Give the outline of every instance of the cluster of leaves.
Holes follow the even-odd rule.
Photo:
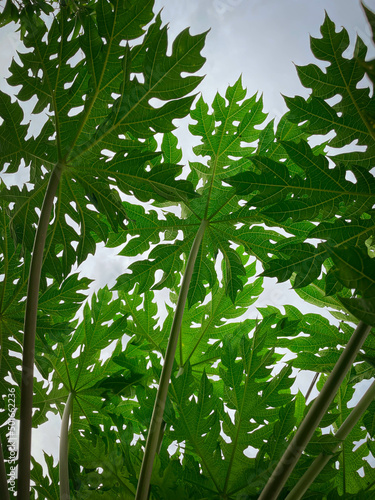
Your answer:
[[[265,275],[276,277],[283,282],[295,274],[294,287],[301,288],[316,282],[325,261],[328,272],[325,277],[325,291],[327,296],[335,295],[345,287],[352,290],[362,298],[352,299],[345,297],[340,300],[356,317],[369,324],[374,324],[374,264],[366,244],[370,247],[374,232],[374,177],[371,171],[375,138],[372,118],[375,104],[367,88],[357,88],[358,84],[366,75],[363,65],[367,49],[358,36],[354,59],[345,59],[342,54],[349,47],[349,38],[345,29],[336,34],[334,23],[327,17],[321,29],[322,38],[311,40],[311,48],[316,58],[329,63],[325,71],[313,64],[297,68],[302,84],[312,91],[308,100],[298,97],[285,99],[290,110],[285,117],[294,124],[301,124],[300,131],[309,135],[334,133],[334,137],[329,141],[330,155],[316,154],[303,138],[298,144],[278,138],[285,152],[282,166],[279,158],[274,158],[271,149],[266,157],[254,158],[253,164],[256,170],[254,174],[245,173],[235,176],[232,182],[238,193],[251,195],[249,204],[260,208],[263,213],[293,236],[278,246],[274,259],[266,265]],[[355,142],[360,146],[366,146],[364,151],[336,153],[335,148],[341,149]],[[326,240],[316,245],[309,243],[308,239]],[[340,101],[331,106],[327,100],[332,98]],[[369,19],[373,21],[373,14],[367,11]],[[288,161],[298,167],[291,169]],[[301,234],[301,221],[305,232]],[[291,223],[299,223],[296,229]]]
[[[191,36],[187,29],[177,37],[168,56],[167,29],[153,13],[153,1],[100,0],[86,3],[89,11],[80,24],[69,6],[62,6],[51,23],[23,24],[26,52],[11,64],[9,84],[22,87],[17,96],[20,101],[37,98],[33,114],[45,113],[48,118],[36,137],[30,135],[19,103],[0,91],[0,167],[11,174],[24,165],[31,171],[27,185],[1,186],[0,225],[0,383],[4,397],[13,386],[19,402],[24,307],[32,246],[51,172],[58,168],[61,176],[48,228],[40,291],[35,362],[39,373],[34,382],[34,427],[44,423],[49,411],[62,414],[69,394],[73,396],[70,431],[70,485],[72,498],[134,498],[147,434],[174,311],[174,306],[189,253],[202,220],[207,223],[190,284],[164,418],[165,431],[152,476],[150,494],[152,499],[257,498],[309,407],[303,394],[291,390],[298,370],[318,371],[320,388],[354,330],[347,322],[359,319],[374,326],[375,276],[370,240],[374,234],[374,179],[372,174],[374,101],[368,89],[356,88],[371,65],[364,63],[366,48],[359,38],[352,60],[341,56],[350,43],[345,29],[338,33],[328,16],[322,27],[322,38],[311,40],[314,56],[329,63],[325,73],[314,65],[297,69],[302,83],[312,90],[310,98],[286,98],[290,111],[276,125],[263,114],[261,96],[247,97],[240,79],[209,106],[200,96],[190,112],[195,96],[190,95],[202,78],[191,74],[201,69],[204,35]],[[373,498],[373,462],[365,460],[374,449],[375,427],[371,405],[344,445],[311,488],[306,499]],[[368,336],[360,362],[354,365],[283,491],[284,498],[319,453],[330,450],[335,439],[322,433],[327,426],[339,427],[348,414],[355,383],[374,376],[375,336]],[[259,308],[260,320],[242,318],[262,291],[262,277],[255,277],[257,260],[264,266],[263,275],[291,281],[305,300],[331,308],[336,317],[345,321],[339,329],[319,314],[304,314],[288,305],[284,313],[272,307]],[[90,282],[71,271],[95,251],[98,242],[119,248],[119,255],[137,258],[118,279],[112,290],[102,289],[80,309]],[[190,133],[201,138],[186,179],[181,179],[181,155],[171,121],[191,113]],[[33,460],[33,497],[57,499],[58,468],[47,455],[48,476]],[[324,144],[311,147],[311,136],[334,131],[329,157]],[[160,289],[170,297],[166,318],[162,322],[156,295]],[[355,140],[367,150],[336,154],[334,149],[349,145]],[[7,411],[0,411],[1,443],[7,443]],[[280,372],[281,347],[294,354]],[[329,105],[328,98],[340,96],[338,104]],[[159,146],[155,138],[156,132],[163,134]],[[363,443],[352,453],[354,441]],[[325,240],[315,246],[311,239]],[[150,99],[160,100],[156,108]]]
[[[41,17],[43,13],[47,15],[53,13],[59,17],[56,0],[6,0],[5,5],[0,13],[0,27],[4,26],[12,22],[21,24],[19,28],[21,40],[30,28],[37,25],[42,26],[44,22]],[[75,26],[73,37],[77,36],[84,21],[86,15],[95,16],[95,0],[60,0],[61,6],[68,10],[70,15],[74,18]]]

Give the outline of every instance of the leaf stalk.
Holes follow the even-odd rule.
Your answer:
[[[338,361],[333,369],[319,395],[315,400],[292,440],[277,465],[261,494],[258,500],[276,500],[278,496],[293,470],[306,446],[312,437],[314,432],[335,396],[342,382],[353,363],[359,351],[371,330],[372,327],[360,322],[354,332]]]
[[[208,221],[203,219],[197,232],[191,248],[181,286],[165,356],[157,394],[156,398],[146,443],[145,451],[142,463],[135,500],[147,500],[148,498],[153,465],[154,460],[159,444],[159,439],[168,390],[174,362],[176,349],[189,288],[198,252]]]
[[[40,282],[45,244],[54,201],[64,164],[57,163],[52,172],[44,198],[39,221],[35,236],[29,275],[26,303],[26,307],[24,327],[24,337],[22,370],[20,417],[20,429],[18,479],[18,500],[30,500],[30,472],[32,417],[33,387],[35,344],[37,317]]]
[[[60,444],[59,456],[59,460],[60,500],[70,500],[69,476],[68,467],[68,455],[69,441],[68,437],[69,427],[69,418],[72,410],[73,398],[73,394],[69,392],[69,394],[63,413],[61,425]]]
[[[365,393],[338,430],[335,435],[339,442],[332,449],[330,454],[321,453],[314,461],[288,495],[285,500],[300,500],[313,482],[329,461],[340,446],[342,441],[345,440],[348,435],[360,419],[368,407],[375,397],[375,380]]]

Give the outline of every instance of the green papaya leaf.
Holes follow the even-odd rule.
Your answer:
[[[56,279],[67,276],[76,261],[81,262],[95,252],[95,240],[106,241],[108,236],[107,222],[113,231],[123,228],[128,217],[122,205],[119,192],[130,193],[141,200],[178,201],[197,196],[189,181],[175,179],[181,172],[181,166],[166,161],[156,164],[155,160],[160,154],[153,136],[159,132],[169,132],[175,128],[172,120],[186,116],[195,96],[187,96],[201,81],[202,77],[189,75],[198,71],[205,61],[200,54],[206,35],[191,36],[186,29],[174,41],[171,55],[167,55],[167,28],[162,26],[160,16],[154,17],[151,0],[129,2],[100,0],[93,7],[96,15],[86,15],[80,36],[71,36],[75,29],[75,21],[67,9],[62,9],[48,28],[43,22],[27,29],[25,45],[33,51],[20,54],[20,63],[12,61],[8,83],[20,87],[17,96],[20,101],[37,100],[32,113],[48,113],[49,117],[38,135],[25,141],[29,128],[21,124],[24,115],[17,103],[12,104],[5,94],[0,96],[0,115],[3,119],[0,135],[3,151],[2,165],[9,172],[17,172],[22,159],[31,170],[30,183],[22,188],[14,186],[3,193],[4,198],[14,203],[10,216],[14,234],[20,244],[30,251],[43,200],[52,170],[61,171],[61,178],[47,239],[45,271]],[[161,100],[162,106],[154,107],[153,99]],[[140,44],[134,41],[142,37]]]
[[[21,247],[15,245],[14,240],[11,235],[9,224],[9,205],[2,200],[0,204],[0,383],[4,395],[8,393],[9,387],[15,390],[18,410],[20,398],[19,387],[13,384],[19,384],[21,377],[20,357],[22,352],[25,305],[30,257],[27,253],[23,256]],[[42,376],[48,379],[48,374],[53,370],[53,353],[52,346],[58,342],[64,342],[70,337],[76,325],[75,317],[86,295],[82,292],[86,291],[91,281],[87,278],[78,278],[78,274],[72,274],[60,284],[56,282],[49,284],[43,280],[40,293],[38,325],[35,356],[37,368]],[[8,418],[7,412],[0,412],[1,423]],[[47,389],[38,384],[38,390],[45,395]],[[48,358],[47,354],[52,356],[52,360]],[[37,418],[34,425],[38,425]]]
[[[367,299],[361,298],[350,298],[338,297],[346,309],[359,320],[364,322],[366,324],[373,326],[375,326],[375,303],[374,298]]]
[[[338,167],[334,169],[329,168],[328,160],[322,155],[315,156],[309,145],[302,140],[299,144],[288,142],[282,144],[290,159],[303,170],[303,176],[297,175],[291,176],[288,169],[283,163],[260,157],[252,157],[251,161],[259,173],[250,171],[239,174],[228,181],[232,185],[236,188],[237,193],[243,195],[251,195],[256,192],[247,203],[251,206],[266,207],[264,213],[277,221],[282,221],[290,217],[294,220],[315,220],[330,218],[339,211],[344,215],[355,215],[371,209],[374,203],[374,195],[371,188],[373,176],[364,170],[352,167],[352,172],[356,177],[356,183],[345,180],[346,171]],[[343,212],[342,204],[345,208]]]
[[[367,253],[358,248],[349,248],[342,247],[338,248],[333,248],[329,249],[330,255],[336,267],[335,269],[335,273],[339,281],[348,288],[356,290],[356,293],[360,293],[364,298],[371,298],[375,297],[375,260],[369,257]]]
[[[290,111],[287,118],[295,123],[307,122],[301,128],[309,134],[326,134],[332,130],[336,131],[335,136],[330,142],[330,146],[334,148],[340,148],[357,140],[359,145],[366,145],[366,151],[342,153],[335,156],[335,160],[341,162],[348,167],[359,165],[367,169],[371,168],[375,145],[371,118],[374,114],[374,100],[369,94],[369,89],[359,87],[358,83],[363,79],[365,71],[359,61],[366,58],[367,48],[358,36],[355,49],[355,58],[347,58],[342,55],[349,46],[349,37],[347,32],[344,28],[337,32],[331,19],[327,15],[321,29],[321,38],[311,38],[311,49],[316,58],[329,63],[327,69],[323,70],[314,64],[297,67],[298,75],[303,85],[313,90],[311,96],[307,101],[301,97],[285,98]],[[327,100],[338,95],[340,100],[333,105],[328,104]]]
[[[227,186],[226,180],[250,163],[244,157],[256,149],[248,144],[259,137],[262,132],[256,127],[264,122],[265,115],[262,111],[262,100],[256,96],[247,99],[240,78],[233,86],[228,88],[224,98],[217,93],[212,105],[212,113],[201,97],[190,115],[197,122],[189,127],[193,134],[201,137],[201,143],[193,148],[195,154],[209,158],[206,164],[197,161],[190,164],[191,171],[187,178],[197,187],[200,196],[183,202],[183,218],[179,220],[164,210],[157,218],[154,212],[145,220],[138,219],[136,212],[141,213],[141,209],[129,210],[129,232],[135,239],[127,239],[120,255],[133,255],[133,247],[145,251],[149,243],[160,241],[158,233],[163,232],[163,238],[168,240],[182,230],[182,242],[178,239],[172,244],[153,249],[147,259],[130,265],[128,273],[119,277],[115,288],[128,292],[134,287],[135,283],[140,283],[140,293],[151,287],[158,289],[167,286],[178,286],[178,275],[171,269],[182,270],[181,254],[188,255],[195,236],[202,220],[207,220],[208,224],[198,254],[188,295],[189,308],[198,302],[202,302],[209,291],[217,282],[215,263],[219,257],[225,262],[224,271],[225,290],[233,302],[244,286],[245,266],[249,255],[254,255],[263,260],[269,260],[268,254],[274,249],[274,243],[282,240],[284,236],[255,225],[263,221],[262,216],[243,209],[239,203],[241,199],[232,188]],[[162,144],[164,157],[180,159],[180,154],[173,136],[167,135]],[[124,239],[110,236],[109,245],[113,246]],[[158,280],[154,277],[156,271],[162,271],[162,278]],[[287,126],[284,132],[288,136]]]
[[[45,474],[41,465],[36,460],[32,458],[33,467],[31,472],[31,476],[35,484],[35,491],[39,496],[43,495],[46,500],[52,500],[59,497],[59,469],[58,465],[54,465],[53,460],[53,456],[49,455],[44,452],[44,459],[47,465],[48,474]],[[35,497],[35,493],[32,496],[33,500]]]
[[[60,366],[52,375],[52,390],[47,394],[36,394],[34,398],[34,406],[44,408],[44,412],[50,411],[51,405],[56,405],[61,412],[69,394],[73,393],[73,404],[71,426],[72,437],[71,442],[72,450],[80,446],[80,432],[101,421],[101,413],[106,412],[102,408],[105,402],[112,398],[113,402],[122,394],[129,398],[134,397],[134,387],[145,382],[149,377],[146,368],[146,361],[137,364],[131,363],[126,367],[120,365],[115,361],[122,351],[121,338],[126,332],[127,313],[123,313],[120,299],[112,300],[112,294],[106,288],[92,296],[91,305],[85,304],[82,318],[77,327],[74,334],[68,341],[61,343],[47,356],[55,366]],[[105,355],[107,349],[113,351],[112,356]]]

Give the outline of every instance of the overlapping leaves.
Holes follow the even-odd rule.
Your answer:
[[[186,440],[186,451],[197,457],[203,468],[203,476],[199,481],[190,475],[190,479],[203,486],[203,491],[210,491],[212,496],[218,495],[232,497],[240,492],[250,494],[259,491],[263,483],[255,474],[256,462],[245,453],[249,446],[260,449],[264,444],[263,440],[277,434],[275,424],[279,416],[279,408],[291,401],[291,395],[286,393],[292,382],[289,369],[285,370],[265,387],[265,382],[269,380],[274,360],[273,350],[264,350],[264,334],[255,333],[251,340],[237,332],[225,337],[221,355],[220,374],[224,388],[222,394],[217,391],[221,384],[213,383],[203,373],[197,387],[197,399],[189,397],[193,387],[197,386],[190,367],[179,377],[172,382],[171,395],[174,410],[166,415],[167,422],[173,429],[167,434],[178,441]],[[291,410],[292,426],[288,429],[279,430],[281,436],[287,434],[293,429],[294,414]],[[268,451],[262,450],[262,455],[271,453],[271,449],[277,445],[275,440]],[[223,401],[230,412],[234,414],[233,419],[225,412]],[[263,389],[263,396],[258,392],[261,385]],[[220,433],[220,420],[224,434]],[[185,481],[189,482],[189,477],[185,477]],[[267,426],[263,425],[267,419]]]
[[[0,207],[0,326],[0,384],[2,388],[2,394],[7,395],[10,384],[19,383],[21,375],[20,364],[20,358],[22,350],[25,304],[30,256],[22,254],[21,246],[15,246],[9,227],[9,213],[7,204],[3,202]],[[53,368],[53,364],[46,354],[53,355],[52,345],[58,342],[64,342],[72,333],[76,325],[74,318],[83,301],[87,296],[81,292],[88,288],[90,280],[86,278],[79,279],[77,274],[72,274],[60,284],[56,282],[49,284],[42,282],[39,302],[38,333],[36,341],[36,364],[40,373],[46,378]],[[6,412],[1,412],[1,421],[7,418]],[[16,390],[16,396],[19,397],[19,386],[14,386]],[[35,425],[40,425],[39,417],[34,420]],[[45,394],[39,383],[37,390]],[[45,421],[45,413],[40,418]],[[12,383],[7,377],[12,377]]]
[[[153,495],[168,499],[169,489],[179,488],[181,498],[189,498],[189,494],[210,496],[225,495],[233,499],[239,492],[255,495],[259,493],[286,445],[286,436],[290,435],[308,409],[301,393],[294,399],[289,390],[294,380],[291,376],[291,365],[305,369],[329,372],[337,357],[327,364],[328,357],[321,353],[323,364],[319,365],[313,355],[321,346],[328,346],[333,354],[338,344],[344,344],[348,336],[317,315],[303,315],[295,308],[287,308],[285,316],[270,307],[260,310],[264,316],[250,339],[247,333],[255,325],[232,323],[218,325],[224,345],[218,349],[213,345],[212,357],[205,357],[203,350],[207,343],[207,335],[194,335],[195,326],[182,337],[182,352],[192,352],[179,376],[173,375],[170,396],[165,415],[167,429],[152,481]],[[80,427],[86,429],[80,440],[80,464],[88,468],[78,491],[86,491],[95,485],[104,485],[115,495],[118,483],[130,493],[135,486],[139,467],[140,445],[123,446],[133,440],[134,432],[145,432],[152,410],[152,403],[156,390],[137,384],[137,401],[129,401],[129,394],[122,393],[122,403],[111,397],[112,407],[118,416],[113,418],[127,421],[126,428],[118,434],[109,429],[111,422],[104,423],[108,428],[104,435],[93,427],[87,428],[80,420]],[[142,298],[132,296],[138,300],[133,305],[125,304],[126,313],[134,316],[125,331],[136,336],[123,352],[112,360],[119,366],[135,373],[134,366],[144,365],[150,351],[142,347],[146,315],[153,316],[157,306],[149,304],[151,297],[139,308]],[[347,404],[354,394],[348,381],[321,426],[330,425],[349,412]],[[298,356],[276,376],[271,375],[274,363],[280,358],[270,346],[291,347]],[[218,303],[228,302],[228,319],[230,315],[230,301],[223,291],[214,293],[212,305],[191,307],[184,323],[195,322],[203,309],[210,311]],[[348,454],[346,459],[351,461],[353,491],[364,486],[355,469],[368,449],[367,444],[357,451],[355,462]],[[300,466],[306,468],[325,445],[318,431]],[[208,368],[216,360],[220,360],[219,369],[212,372],[220,376],[220,380],[213,382],[196,365],[193,373],[189,362],[195,359]],[[184,457],[182,466],[179,461],[172,466],[167,449],[173,441],[184,442]],[[333,469],[327,479],[332,490],[341,484],[345,473]],[[116,379],[110,376],[90,390],[104,389],[108,380],[107,390],[116,388]],[[155,356],[151,355],[156,376],[161,371]],[[102,410],[101,416],[85,417],[97,425],[104,415]],[[354,440],[365,437],[363,430],[350,437]],[[240,293],[238,298],[240,306],[248,301]],[[313,489],[318,495],[323,485],[319,483]],[[247,285],[247,292],[251,295],[252,286]],[[234,317],[241,313],[241,306],[238,312],[233,310]],[[297,479],[291,478],[290,489]],[[150,332],[152,322],[149,316],[148,324]],[[231,418],[225,408],[234,414]],[[160,338],[155,330],[155,340]]]
[[[163,232],[163,238],[169,240],[176,235],[179,230],[183,232],[182,239],[152,249],[146,260],[134,263],[128,269],[132,272],[119,277],[115,288],[129,292],[136,283],[140,283],[140,293],[151,287],[158,289],[164,286],[175,287],[179,282],[179,272],[184,268],[180,256],[189,253],[193,241],[202,220],[208,221],[194,270],[188,296],[189,307],[204,299],[209,290],[217,283],[215,265],[219,254],[224,262],[224,283],[226,292],[232,301],[243,288],[246,274],[245,266],[249,255],[254,255],[263,260],[268,259],[267,255],[272,249],[275,241],[280,241],[283,237],[274,232],[251,226],[262,221],[260,217],[241,210],[238,204],[240,197],[224,183],[232,175],[242,170],[250,162],[244,156],[252,153],[255,148],[249,144],[259,138],[261,132],[257,127],[265,121],[265,115],[262,111],[262,100],[256,96],[245,100],[246,93],[240,79],[225,93],[225,98],[217,94],[212,105],[212,113],[201,97],[190,115],[197,123],[190,126],[191,132],[201,138],[201,144],[194,148],[195,154],[209,158],[206,163],[192,162],[188,179],[196,186],[203,184],[198,190],[200,196],[182,205],[185,218],[179,220],[166,212],[163,220],[153,213],[146,219],[139,208],[131,210],[131,220],[128,226],[130,235],[137,237],[129,240],[121,252],[122,255],[133,255],[133,247],[146,250],[148,245],[161,240],[156,231]],[[173,136],[167,135],[163,142],[166,157],[180,158]],[[114,236],[109,242],[111,246],[120,243]],[[162,271],[161,279],[155,278],[155,271]]]
[[[339,213],[346,217],[353,216],[369,211],[375,203],[375,194],[372,187],[375,178],[364,169],[352,167],[352,173],[355,177],[355,181],[346,180],[345,176],[347,171],[339,166],[330,169],[328,159],[322,155],[315,155],[305,140],[297,144],[292,142],[280,142],[291,161],[304,171],[302,176],[296,175],[292,176],[283,162],[276,162],[266,157],[252,157],[251,160],[258,172],[249,171],[236,175],[229,181],[231,185],[235,186],[238,194],[249,195],[258,192],[250,198],[249,206],[266,207],[262,212],[277,221],[283,221],[290,218],[296,221],[327,219]]]
[[[74,454],[72,458],[72,478],[74,482],[74,498],[101,498],[106,499],[115,498],[134,499],[136,487],[136,476],[138,472],[141,458],[141,450],[139,442],[130,447],[130,443],[133,439],[133,430],[131,424],[124,425],[124,418],[113,416],[110,418],[101,417],[101,425],[92,426],[84,432],[83,448],[79,451],[79,455]]]
[[[362,424],[355,427],[341,446],[340,453],[334,456],[309,489],[310,498],[321,498],[329,492],[328,498],[336,498],[338,494],[342,496],[344,492],[348,498],[372,498],[366,494],[372,489],[371,479],[373,475],[373,468],[366,459],[373,443]],[[355,392],[353,386],[355,368],[352,368],[342,384],[333,403],[321,424],[321,428],[333,422],[336,428],[340,427],[352,410],[350,402]],[[322,434],[318,429],[306,450],[308,455],[328,454],[337,443],[333,435]],[[291,487],[309,463],[309,458],[305,456],[290,479]],[[326,377],[322,377],[317,384],[318,391],[323,387]],[[361,446],[353,446],[355,442],[361,442]],[[364,474],[358,472],[363,467]],[[306,407],[305,412],[310,407],[311,403]]]
[[[58,280],[67,275],[75,261],[81,262],[95,250],[94,238],[105,242],[109,233],[106,223],[98,216],[98,212],[105,216],[112,230],[124,229],[127,217],[117,190],[135,195],[141,200],[185,200],[195,195],[189,182],[175,179],[181,172],[181,167],[172,163],[154,164],[160,153],[155,152],[156,144],[151,137],[157,132],[168,132],[174,128],[172,119],[184,117],[189,111],[194,96],[186,97],[202,79],[197,76],[182,77],[182,73],[195,73],[205,61],[199,54],[204,42],[204,35],[191,36],[186,29],[175,39],[171,56],[167,55],[167,29],[158,16],[145,33],[144,27],[153,19],[153,1],[131,2],[100,0],[96,5],[96,16],[86,16],[82,32],[78,37],[71,36],[75,26],[68,9],[63,7],[49,29],[43,23],[30,27],[25,37],[25,46],[33,50],[20,54],[21,64],[13,60],[9,84],[21,87],[17,97],[22,101],[37,98],[33,113],[48,113],[49,117],[37,137],[24,140],[29,129],[21,123],[24,115],[18,104],[10,102],[9,97],[2,94],[0,114],[4,121],[1,126],[2,166],[15,173],[23,162],[31,168],[30,186],[12,187],[2,195],[14,203],[11,219],[15,237],[25,247],[31,250],[38,216],[51,172],[55,168],[62,170],[54,217],[55,223],[48,236],[45,270]],[[163,106],[153,107],[152,98],[163,102]],[[139,44],[129,45],[144,34],[144,40]]]
[[[56,165],[63,170],[47,241],[44,271],[56,281],[48,287],[44,279],[41,288],[37,363],[44,378],[51,377],[52,389],[47,392],[42,380],[34,384],[34,425],[44,422],[48,411],[62,411],[69,394],[73,395],[70,450],[74,494],[91,498],[134,497],[142,446],[150,420],[161,366],[174,309],[167,305],[167,318],[162,322],[153,289],[177,292],[192,243],[202,220],[208,223],[193,273],[165,415],[167,428],[152,480],[152,498],[235,498],[239,495],[258,495],[307,409],[303,395],[292,396],[292,368],[329,373],[353,328],[345,324],[340,330],[318,315],[307,315],[286,305],[285,316],[272,307],[261,310],[263,321],[240,319],[261,291],[261,279],[250,282],[256,270],[250,254],[266,265],[266,274],[285,280],[294,275],[295,288],[311,283],[307,293],[324,303],[322,282],[337,310],[339,289],[346,300],[351,287],[361,295],[360,300],[374,299],[371,257],[345,246],[366,244],[373,233],[373,178],[367,170],[373,158],[372,132],[369,127],[373,104],[365,90],[356,88],[365,66],[341,56],[347,45],[346,34],[336,33],[328,17],[322,29],[323,39],[312,41],[315,55],[331,62],[326,74],[312,65],[299,70],[304,85],[314,87],[311,100],[289,99],[291,123],[283,117],[275,132],[273,123],[265,124],[261,97],[247,98],[240,80],[214,99],[211,110],[201,97],[192,113],[191,132],[202,139],[194,153],[209,160],[191,162],[188,180],[175,180],[181,172],[181,153],[172,134],[172,119],[187,115],[193,98],[187,96],[200,81],[200,77],[181,75],[196,72],[204,62],[199,53],[205,37],[180,33],[168,57],[166,30],[159,17],[144,31],[153,18],[151,1],[100,0],[92,13],[84,18],[81,34],[64,6],[48,31],[42,22],[26,33],[25,44],[33,50],[20,56],[22,64],[12,63],[10,84],[22,86],[18,98],[26,101],[36,96],[35,114],[46,110],[51,115],[38,136],[29,138],[20,107],[0,93],[2,166],[14,173],[23,162],[32,170],[29,185],[4,191],[4,198],[15,204],[10,215],[12,240],[6,212],[2,210],[1,254],[5,277],[1,284],[1,333],[6,330],[0,353],[20,352],[27,250],[20,259],[20,250],[31,248],[49,174]],[[68,273],[76,261],[81,262],[107,237],[109,247],[124,245],[119,254],[133,258],[143,253],[116,282],[117,299],[105,288],[86,307],[73,335],[71,322],[83,297],[78,292],[89,284]],[[314,486],[311,498],[340,494],[349,469],[348,492],[354,494],[367,486],[356,472],[373,444],[365,443],[352,455],[352,442],[365,438],[366,431],[356,429],[342,453],[340,471],[330,469],[325,485]],[[353,382],[373,375],[374,339],[369,336],[365,351],[321,425],[337,425],[348,414]],[[356,139],[368,149],[363,153],[336,155],[334,168],[323,158],[324,144],[311,149],[306,142],[309,134],[333,131],[337,134],[331,144],[338,148]],[[325,445],[318,430],[302,461],[300,472]],[[271,372],[282,357],[274,348],[287,348],[296,355],[275,377]],[[41,494],[49,495],[50,481],[35,463],[33,474]],[[11,355],[2,369],[2,381],[8,373],[18,382],[18,357]],[[160,205],[182,203],[182,219]],[[317,279],[328,256],[335,262],[325,277]],[[157,132],[164,132],[160,154],[152,136]],[[169,447],[173,442],[183,449],[181,463],[178,449],[172,460]],[[133,203],[135,197],[141,202],[156,200],[151,210]],[[50,477],[58,481],[51,459],[46,457]],[[367,412],[362,422],[370,433],[374,428]],[[305,240],[314,236],[328,241],[316,246]],[[325,100],[340,94],[343,99],[332,107]],[[364,57],[363,43],[357,42],[357,56]],[[267,228],[281,227],[291,238]],[[124,349],[121,338],[131,337]],[[217,266],[221,257],[222,280]],[[144,36],[138,46],[131,41]],[[102,361],[108,347],[110,358]],[[356,181],[346,177],[349,169]],[[161,100],[155,108],[151,99]]]
[[[246,198],[252,214],[261,213],[266,224],[278,226],[295,236],[277,243],[267,255],[272,258],[266,264],[264,274],[282,281],[293,278],[294,288],[303,288],[319,278],[324,262],[337,251],[359,247],[365,250],[365,244],[373,237],[374,175],[367,170],[373,166],[374,146],[373,128],[369,120],[373,113],[374,99],[366,88],[357,88],[357,84],[364,77],[364,68],[360,61],[365,57],[366,49],[359,38],[353,59],[344,58],[342,54],[349,44],[349,39],[345,29],[337,33],[333,24],[327,16],[321,29],[322,39],[311,39],[312,50],[316,58],[330,62],[325,71],[312,64],[298,69],[301,82],[313,92],[307,101],[299,97],[285,99],[291,111],[286,116],[300,129],[300,136],[296,136],[297,142],[285,141],[278,133],[273,137],[271,130],[264,130],[264,142],[260,141],[259,156],[249,157],[251,164],[249,169],[236,175],[228,182],[236,187],[236,192]],[[337,148],[350,145],[353,141],[366,146],[366,151],[340,153],[330,157],[329,161],[322,153],[325,145],[311,149],[302,134],[325,134],[333,131],[336,136],[328,142],[330,147]],[[373,307],[368,296],[352,300],[350,311],[358,318],[373,324]],[[342,289],[343,283],[337,280],[338,274],[330,270],[325,281],[327,294],[334,295]],[[340,97],[339,102],[332,105],[327,101],[333,97]],[[341,274],[346,272],[347,262],[341,262]],[[317,244],[312,242],[311,238],[327,240]],[[343,302],[347,308],[349,302],[344,298]],[[372,268],[370,260],[366,257],[367,264]],[[275,155],[278,146],[279,154]]]
[[[179,366],[183,367],[189,363],[193,374],[199,374],[204,370],[209,375],[219,373],[214,367],[214,362],[221,357],[223,340],[228,336],[246,334],[254,326],[255,320],[247,320],[238,322],[237,318],[241,317],[256,300],[262,289],[262,279],[260,278],[245,286],[236,298],[236,308],[234,308],[230,299],[226,294],[224,289],[215,285],[212,291],[212,299],[206,304],[193,306],[185,313],[180,336],[180,342],[177,355]],[[255,270],[255,264],[246,269],[249,277]]]
[[[343,153],[336,156],[336,160],[344,164],[347,168],[354,164],[370,169],[373,165],[375,143],[373,130],[374,100],[370,95],[368,87],[363,88],[358,85],[365,75],[365,70],[361,62],[366,59],[367,48],[361,39],[357,38],[354,58],[347,58],[342,55],[349,47],[349,37],[347,32],[344,28],[337,32],[334,24],[327,15],[321,29],[322,38],[311,38],[311,50],[317,59],[329,63],[325,70],[313,64],[297,68],[299,78],[304,86],[312,90],[311,95],[308,100],[299,97],[285,98],[290,111],[287,118],[296,123],[307,122],[301,127],[310,134],[326,134],[334,130],[336,135],[330,142],[330,146],[337,148],[349,145],[356,140],[358,145],[366,146],[366,151]],[[334,97],[337,102],[332,105],[326,101]]]
[[[333,261],[336,267],[332,271],[340,284],[349,289],[354,289],[359,298],[354,298],[340,297],[341,301],[350,312],[365,323],[371,325],[375,326],[375,260],[369,257],[367,253],[360,249],[356,248],[335,248],[329,251]]]
[[[112,295],[107,289],[99,291],[98,296],[94,295],[91,302],[91,308],[86,303],[83,313],[83,317],[76,329],[73,336],[61,343],[48,357],[55,367],[55,371],[52,378],[53,388],[43,400],[36,394],[34,405],[43,406],[45,411],[49,410],[51,405],[57,405],[60,410],[62,401],[64,404],[69,394],[73,394],[72,427],[72,449],[80,445],[74,441],[79,438],[79,431],[87,428],[98,423],[101,418],[100,412],[104,399],[110,399],[120,395],[130,397],[133,393],[133,387],[147,379],[146,360],[141,358],[139,363],[132,364],[135,354],[131,354],[131,345],[129,345],[129,354],[123,353],[127,361],[127,365],[115,361],[122,351],[121,337],[126,334],[127,314],[122,311],[122,303],[120,299],[112,300]],[[105,349],[112,351],[110,357],[105,356]]]

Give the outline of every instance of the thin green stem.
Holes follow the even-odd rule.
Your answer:
[[[68,437],[69,425],[69,419],[71,414],[73,402],[73,394],[69,392],[69,394],[64,410],[62,418],[60,439],[59,460],[60,500],[70,500],[69,476],[68,467],[68,453],[69,441]]]
[[[346,462],[345,443],[342,443],[341,461],[342,471],[342,476],[341,474],[342,480],[343,496],[345,499],[346,495]],[[340,427],[343,423],[343,410],[346,409],[346,406],[343,406],[343,402],[342,393],[340,389],[339,388],[338,395],[338,405],[339,417],[338,419],[340,423]]]
[[[348,435],[357,423],[370,404],[375,398],[375,380],[366,392],[337,431],[335,436],[339,442],[332,449],[330,454],[325,454],[321,453],[314,461],[291,491],[286,498],[286,500],[300,500],[313,482],[329,461],[333,455],[339,448],[342,442]]]
[[[0,486],[1,498],[5,500],[10,500],[6,471],[1,440],[0,443]]]
[[[22,500],[30,500],[30,471],[32,416],[33,390],[35,343],[39,290],[44,248],[54,200],[57,190],[63,166],[58,162],[52,172],[45,195],[41,211],[40,218],[34,241],[28,284],[24,329],[24,338],[22,368],[20,417],[20,432],[18,478],[18,492],[17,499]]]
[[[321,420],[335,396],[343,380],[354,361],[359,350],[370,332],[372,327],[360,322],[353,334],[326,382],[321,392],[314,402],[289,445],[269,479],[258,500],[276,500],[279,494],[298,461],[303,451],[313,435]]]
[[[154,459],[157,451],[160,433],[168,390],[171,377],[175,354],[190,283],[192,276],[197,255],[208,221],[202,220],[191,249],[183,278],[169,339],[156,398],[146,443],[145,452],[142,463],[135,500],[147,500],[148,498],[151,477]]]
[[[317,380],[319,376],[319,372],[316,372],[314,376],[312,381],[309,387],[305,397],[306,405],[308,400],[308,399],[312,391]]]

